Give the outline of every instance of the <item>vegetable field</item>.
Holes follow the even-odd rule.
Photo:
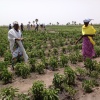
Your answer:
[[[24,62],[22,57],[20,58],[20,62],[19,62],[15,64],[15,69],[13,72],[11,69],[11,62],[12,56],[10,52],[8,39],[7,38],[8,28],[6,27],[0,27],[0,100],[53,100],[90,100],[88,99],[84,98],[94,93],[100,91],[99,87],[100,83],[100,26],[96,25],[94,26],[97,31],[95,36],[94,39],[96,43],[95,48],[96,56],[92,59],[94,60],[87,59],[84,63],[83,58],[81,53],[82,45],[82,41],[80,41],[77,45],[75,44],[76,40],[80,37],[81,33],[81,26],[74,25],[70,26],[63,26],[57,25],[59,26],[46,26],[46,31],[42,31],[40,30],[37,32],[33,30],[27,31],[26,29],[23,33],[23,37],[24,39],[23,43],[26,51],[29,57],[29,61],[27,65]],[[96,99],[94,100],[98,100],[100,99]],[[92,100],[91,98],[89,99]]]

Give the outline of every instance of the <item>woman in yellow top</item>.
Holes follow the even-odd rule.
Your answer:
[[[82,27],[82,35],[78,40],[76,43],[83,38],[82,47],[82,53],[85,61],[86,58],[88,58],[92,59],[94,57],[92,56],[96,56],[95,55],[94,47],[95,43],[93,39],[93,35],[94,36],[96,31],[93,26],[89,25],[89,22],[93,19],[85,19],[84,21],[83,19],[84,25]]]

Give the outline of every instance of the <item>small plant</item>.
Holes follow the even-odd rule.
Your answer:
[[[36,71],[40,74],[44,74],[46,72],[44,71],[45,65],[41,62],[37,64],[36,67]]]
[[[4,70],[2,69],[7,69],[8,68],[8,64],[5,60],[5,63],[4,61],[0,61],[0,71]]]
[[[87,58],[84,63],[85,67],[90,71],[91,74],[91,70],[92,71],[96,69],[96,66],[95,66],[97,62],[95,61],[93,61],[89,58]]]
[[[16,75],[21,76],[23,77],[21,78],[27,78],[27,77],[30,73],[30,67],[24,63],[17,63],[15,67],[15,71]]]
[[[73,52],[71,51],[73,50],[71,45],[68,45],[67,47],[67,51],[69,52]]]
[[[56,55],[58,54],[58,49],[56,48],[53,49],[53,54]]]
[[[82,62],[83,60],[83,56],[82,55],[78,53],[77,56],[77,60],[78,62]]]
[[[85,92],[90,93],[94,90],[91,89],[95,86],[94,85],[92,80],[85,80],[82,84],[82,86]]]
[[[49,61],[49,63],[53,71],[55,71],[58,67],[57,59],[55,57],[51,57]]]
[[[32,93],[34,97],[35,100],[43,100],[43,92],[45,88],[45,86],[43,82],[41,81],[37,81],[33,83],[32,89]]]
[[[60,57],[60,62],[63,67],[67,66],[68,62],[68,57],[63,55]]]
[[[64,71],[66,83],[70,85],[76,84],[75,83],[75,73],[76,75],[75,71],[74,71],[68,66],[69,67],[65,67]]]
[[[100,55],[100,47],[98,46],[95,47],[96,57],[99,57]]]
[[[67,92],[70,99],[73,100],[74,97],[77,91],[72,87],[66,84],[63,84],[63,87],[66,92]]]
[[[83,80],[85,77],[87,73],[86,70],[78,67],[76,70],[77,76],[77,77],[79,80]]]
[[[58,90],[52,89],[53,88],[49,89],[45,89],[43,92],[43,100],[59,100],[58,94]]]
[[[37,55],[40,59],[41,58],[45,56],[44,50],[42,49],[37,51]]]
[[[12,73],[10,72],[6,69],[4,69],[1,73],[1,79],[4,83],[5,84],[12,82]]]
[[[8,63],[3,61],[1,61],[0,64],[0,81],[2,78],[2,72],[5,68],[6,70],[8,66]]]
[[[30,68],[31,72],[35,72],[36,68],[35,63],[36,65],[36,59],[34,58],[30,58],[29,62],[31,66],[31,70]]]
[[[67,48],[65,47],[63,47],[62,50],[63,53],[66,53]]]
[[[4,61],[8,61],[6,62],[11,63],[12,56],[10,52],[6,52],[4,55]]]
[[[14,100],[14,96],[15,98],[17,91],[18,93],[18,89],[16,87],[15,89],[11,87],[6,87],[8,88],[3,88],[0,93],[0,97],[2,97],[0,99],[5,100]]]
[[[96,80],[99,76],[99,72],[95,71],[91,71],[93,72],[89,73],[89,76],[93,78],[96,78]]]
[[[18,100],[30,100],[30,96],[29,96],[26,94],[25,94],[21,93],[23,94],[18,94]]]
[[[58,74],[60,73],[55,73],[54,75],[53,82],[53,86],[54,84],[55,88],[59,88],[61,91],[62,87],[61,86],[64,81],[65,78],[64,75]]]
[[[48,67],[48,59],[45,57],[44,56],[41,60],[44,64],[47,69]]]
[[[72,53],[73,54],[70,54],[69,58],[72,64],[76,64],[77,62],[77,58],[76,54]]]

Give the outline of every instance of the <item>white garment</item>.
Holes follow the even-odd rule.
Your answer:
[[[14,51],[14,49],[15,39],[20,38],[21,38],[22,33],[21,32],[19,29],[18,33],[15,29],[11,29],[10,31],[9,29],[8,35],[8,39],[10,43],[10,48],[12,55]],[[19,47],[22,52],[25,62],[29,61],[28,60],[28,55],[27,55],[22,43],[22,42],[17,40],[16,42],[18,43]],[[18,51],[19,51],[19,50],[18,49]]]
[[[13,58],[19,57],[18,56],[18,55],[22,56],[23,54],[20,47],[16,48],[12,54]]]

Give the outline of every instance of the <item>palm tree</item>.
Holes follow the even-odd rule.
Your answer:
[[[35,19],[36,24],[37,24],[38,20],[39,19]]]

